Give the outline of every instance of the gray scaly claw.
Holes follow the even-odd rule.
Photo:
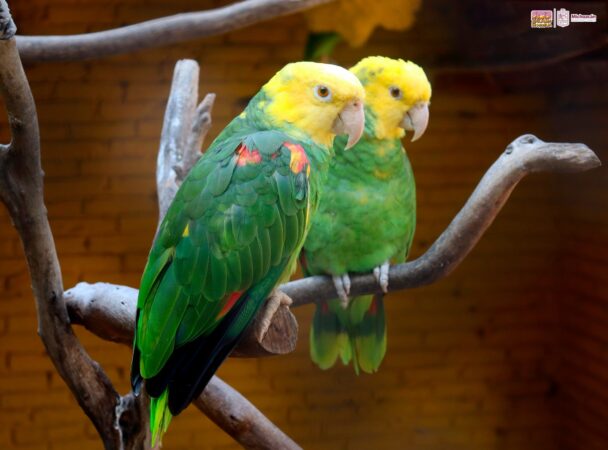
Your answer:
[[[337,275],[332,277],[334,284],[336,290],[341,301],[341,304],[343,308],[347,307],[349,303],[349,295],[351,286],[351,282],[347,273],[342,275]]]
[[[390,265],[388,261],[387,261],[381,265],[374,268],[373,270],[373,274],[376,280],[384,293],[388,293],[389,277],[389,273]]]

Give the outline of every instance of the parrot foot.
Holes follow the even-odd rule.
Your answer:
[[[384,293],[388,292],[389,279],[389,275],[390,263],[387,261],[382,264],[378,266],[373,269],[373,274],[381,288]]]
[[[285,306],[289,307],[293,303],[292,299],[280,290],[274,290],[268,298],[264,310],[264,314],[256,331],[257,338],[259,342],[262,342],[271,325],[274,315],[281,306]]]
[[[348,274],[346,272],[345,274],[332,277],[335,288],[341,301],[342,307],[346,309],[349,303],[349,297],[351,282]]]

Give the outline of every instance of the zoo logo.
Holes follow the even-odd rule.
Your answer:
[[[570,13],[570,11],[564,8],[557,10],[555,8],[552,10],[531,10],[531,28],[554,28],[559,27],[563,28],[568,27],[570,23],[581,22],[593,23],[597,22],[597,16],[594,14],[590,14]]]

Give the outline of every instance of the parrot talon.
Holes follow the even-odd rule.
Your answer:
[[[272,322],[274,315],[281,306],[291,306],[293,302],[292,299],[283,292],[279,290],[274,290],[268,298],[265,305],[262,318],[261,317],[260,323],[256,330],[256,336],[259,342],[262,342]]]
[[[351,285],[350,276],[346,273],[346,274],[334,276],[332,277],[336,291],[341,301],[341,304],[343,308],[347,307],[349,303],[349,296]]]
[[[389,275],[390,263],[387,261],[379,266],[378,266],[373,269],[373,274],[376,280],[384,293],[388,292],[389,279]]]

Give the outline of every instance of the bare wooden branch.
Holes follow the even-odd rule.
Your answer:
[[[248,400],[217,377],[213,377],[199,398],[194,403],[200,410],[245,448],[255,450],[296,450],[301,448],[284,433],[261,414]],[[213,405],[212,409],[208,405]]]
[[[215,100],[215,94],[209,92],[196,109],[186,147],[181,165],[177,169],[178,179],[183,179],[188,172],[196,163],[202,154],[202,150],[205,138],[211,127],[212,123],[212,118],[211,114]]]
[[[225,33],[267,20],[299,12],[334,0],[246,0],[223,7],[208,11],[184,13],[152,20],[120,28],[85,34],[62,36],[17,36],[17,44],[23,62],[60,61],[70,61],[101,58],[107,56],[129,53],[143,49],[166,45]]]
[[[236,347],[230,355],[234,357],[258,357],[289,354],[296,349],[298,330],[298,324],[296,319],[289,309],[292,303],[291,299],[279,290],[275,290],[258,313],[253,322],[246,331]]]
[[[7,108],[12,139],[8,146],[3,146],[0,162],[0,197],[6,206],[21,239],[29,270],[37,308],[38,332],[55,367],[95,426],[106,448],[122,448],[128,433],[130,442],[137,441],[146,436],[146,429],[142,434],[140,421],[132,422],[127,415],[121,416],[128,408],[120,409],[121,399],[101,367],[88,356],[71,329],[63,297],[62,277],[52,234],[47,217],[43,196],[43,174],[40,161],[40,139],[35,104],[19,56],[13,35],[14,28],[5,0],[0,0],[0,34],[0,65],[0,92]],[[131,411],[136,417],[139,411]]]
[[[577,172],[589,170],[601,164],[597,156],[586,145],[578,143],[547,143],[529,134],[515,139],[486,173],[464,206],[427,252],[415,260],[391,268],[389,291],[407,289],[430,284],[446,276],[455,269],[468,254],[491,224],[519,181],[528,174],[539,172]],[[281,286],[281,290],[292,298],[294,307],[313,302],[337,297],[333,282],[327,277],[317,276],[294,281]],[[379,287],[371,273],[351,277],[351,296],[379,292]]]
[[[179,60],[175,67],[171,89],[165,113],[157,162],[157,171],[156,176],[159,207],[159,223],[162,221],[180,185],[184,175],[188,172],[190,168],[181,167],[183,162],[194,160],[197,156],[185,156],[185,152],[192,150],[187,144],[191,140],[192,128],[196,112],[196,106],[198,98],[199,65],[193,60]]]
[[[132,345],[138,290],[130,287],[105,283],[97,283],[91,284],[82,282],[64,293],[70,319],[73,324],[81,325],[102,339],[127,345]],[[277,308],[267,303],[260,312],[258,316],[240,341],[237,347],[231,356],[248,358],[288,354],[295,349],[297,333],[297,322],[286,304],[281,304]]]

